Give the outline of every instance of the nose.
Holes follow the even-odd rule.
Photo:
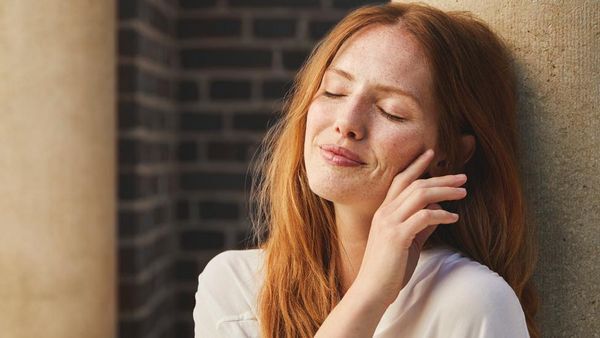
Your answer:
[[[363,120],[366,114],[365,105],[361,105],[360,102],[355,102],[345,107],[341,107],[339,108],[345,110],[339,113],[335,121],[335,131],[344,137],[348,137],[357,140],[359,140],[363,138],[365,134],[365,125]]]
[[[353,138],[354,139],[358,140],[362,138],[362,134],[361,134],[353,129],[346,125],[337,124],[336,128],[336,132],[340,133],[341,134],[345,137]]]

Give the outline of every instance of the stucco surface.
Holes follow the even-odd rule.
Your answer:
[[[539,287],[542,305],[539,319],[544,337],[600,337],[600,331],[600,267],[599,256],[600,240],[599,145],[600,48],[600,1],[527,1],[429,0],[424,2],[442,9],[471,11],[488,23],[508,42],[514,53],[518,71],[520,100],[519,112],[520,141],[523,154],[523,177],[531,211],[538,228],[541,251],[535,279]]]
[[[0,336],[15,338],[45,337],[50,338],[113,337],[115,330],[115,177],[115,9],[112,1],[0,1],[0,128],[0,312]]]

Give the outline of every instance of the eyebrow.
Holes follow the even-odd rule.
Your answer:
[[[420,102],[416,96],[410,92],[406,90],[397,87],[386,85],[379,84],[375,85],[375,89],[382,92],[399,94],[399,95],[408,97],[412,99],[420,105]],[[350,81],[354,81],[354,76],[346,71],[336,68],[331,67],[325,71],[330,71],[339,75],[349,80]]]

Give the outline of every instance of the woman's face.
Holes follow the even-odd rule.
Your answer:
[[[361,208],[375,208],[381,204],[394,177],[406,167],[427,148],[436,149],[437,123],[434,113],[432,93],[432,78],[420,48],[408,33],[399,26],[388,26],[377,25],[367,27],[349,38],[339,50],[323,78],[318,91],[308,109],[304,149],[304,158],[309,184],[312,191],[323,198],[341,204],[359,204]],[[357,154],[363,164],[355,166],[339,166],[327,161],[332,156],[320,148],[325,145],[341,146]]]

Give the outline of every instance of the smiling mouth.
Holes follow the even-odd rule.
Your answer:
[[[324,149],[320,149],[321,156],[325,159],[325,161],[331,165],[345,167],[355,167],[360,166],[363,164],[343,156],[330,151]]]

